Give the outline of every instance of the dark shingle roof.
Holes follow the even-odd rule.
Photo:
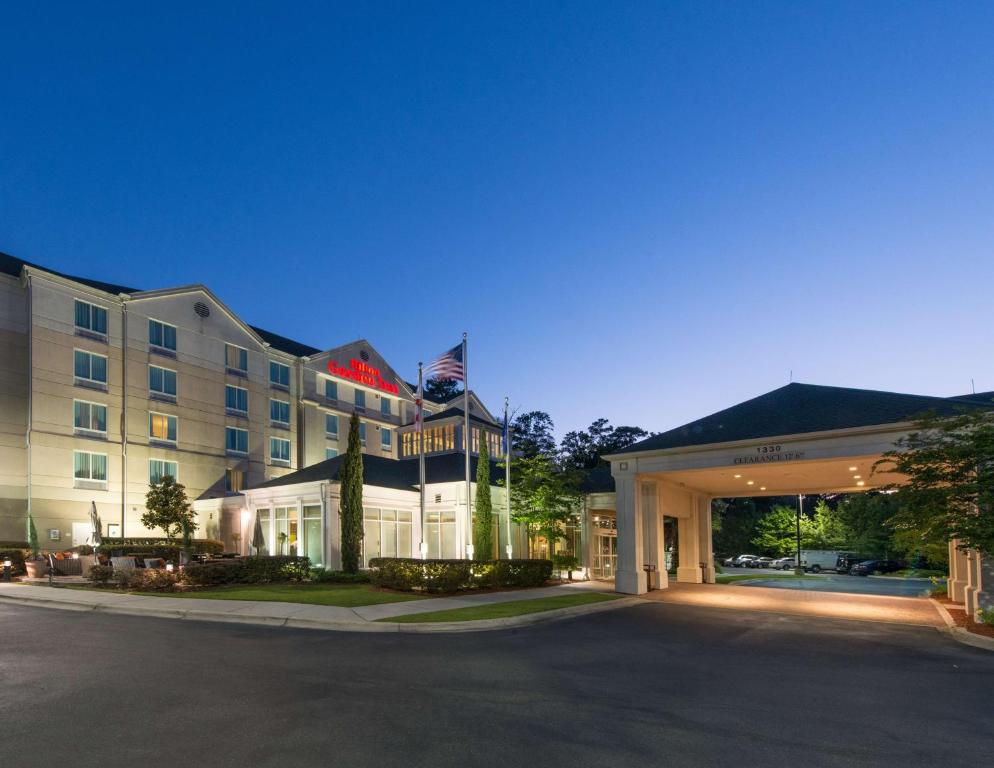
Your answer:
[[[25,265],[37,268],[114,295],[140,293],[143,289],[127,287],[105,282],[66,274],[40,265],[25,261],[5,253],[0,252],[0,273],[6,274],[17,277]],[[292,355],[303,357],[319,353],[321,350],[254,326],[250,326],[260,337],[274,348]]]
[[[424,418],[425,423],[441,420],[453,417],[464,418],[464,409],[453,407]],[[477,416],[471,413],[469,421],[478,423],[485,426],[492,427],[496,426],[495,423],[483,418]]]
[[[363,454],[364,485],[402,490],[414,490],[418,482],[418,462],[413,459],[393,459]],[[252,488],[267,488],[322,481],[339,482],[345,454],[339,456],[257,485]],[[456,452],[425,457],[426,483],[457,482],[465,479],[464,454]],[[490,461],[492,485],[496,484],[496,479],[503,476],[495,461]],[[471,478],[475,481],[478,457],[471,456]]]
[[[763,438],[906,422],[927,411],[933,411],[940,415],[947,415],[978,404],[963,398],[946,398],[796,383],[785,386],[687,424],[641,441],[617,453],[622,454]]]
[[[973,393],[949,398],[950,400],[963,401],[988,405],[994,405],[994,391],[987,391],[989,392]]]

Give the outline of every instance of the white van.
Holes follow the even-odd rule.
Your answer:
[[[801,550],[801,564],[805,571],[809,571],[813,573],[818,573],[823,570],[836,570],[838,566],[839,558],[843,553],[839,551],[817,550]]]

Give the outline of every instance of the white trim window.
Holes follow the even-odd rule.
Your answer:
[[[177,440],[178,418],[172,415],[149,411],[149,436],[150,440],[175,444]]]
[[[274,398],[270,398],[270,419],[272,424],[285,427],[290,427],[290,402],[281,400]]]
[[[94,453],[85,451],[74,451],[74,481],[81,484],[85,487],[92,487],[91,484],[99,484],[106,485],[107,479],[107,454]]]
[[[155,459],[149,459],[149,484],[152,485],[159,483],[164,476],[171,476],[174,480],[178,480],[178,463],[174,461]]]
[[[276,437],[270,437],[270,459],[275,463],[280,463],[289,465],[290,461],[290,440]]]
[[[339,433],[339,417],[335,414],[326,414],[326,436],[330,438],[337,438]]]
[[[336,381],[324,377],[324,397],[329,400],[338,400],[338,386]]]
[[[225,362],[227,370],[238,375],[247,375],[248,369],[248,350],[230,343],[225,343]]]
[[[149,346],[155,349],[164,350],[175,353],[177,349],[177,330],[176,326],[153,319],[149,319]]]
[[[225,427],[225,449],[227,453],[242,454],[248,454],[248,431],[244,429],[233,427]]]
[[[231,385],[225,385],[225,407],[228,412],[234,412],[240,414],[247,414],[248,410],[248,389]]]
[[[290,369],[288,365],[271,360],[269,363],[269,378],[271,386],[289,390],[290,374]]]
[[[76,299],[74,303],[74,324],[76,329],[85,331],[91,334],[95,334],[106,338],[107,330],[107,312],[105,308]]]
[[[78,400],[73,400],[74,428],[77,432],[96,433],[106,436],[107,430],[107,405]]]
[[[168,399],[175,400],[177,393],[177,375],[176,371],[149,364],[149,388],[150,394],[154,397],[163,397]]]
[[[340,454],[337,448],[326,448],[325,452],[326,460],[330,459],[335,458]]]
[[[380,400],[380,411],[382,415],[389,417],[392,415],[391,402],[390,398],[381,395]]]
[[[74,376],[76,383],[101,385],[106,388],[107,380],[107,357],[96,353],[74,349]]]
[[[381,443],[381,449],[387,451],[392,450],[392,431],[384,427],[380,427]]]

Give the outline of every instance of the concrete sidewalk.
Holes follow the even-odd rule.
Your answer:
[[[515,617],[465,622],[410,624],[376,623],[380,620],[414,614],[543,598],[586,591],[610,592],[610,585],[596,582],[579,582],[574,584],[525,590],[464,595],[357,607],[353,608],[270,601],[177,598],[123,594],[113,592],[18,584],[0,584],[0,599],[41,607],[157,617],[351,631],[381,632],[464,632],[523,626],[561,618],[619,608],[636,603],[637,599],[622,599],[547,611]]]

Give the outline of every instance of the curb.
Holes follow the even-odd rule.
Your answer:
[[[36,607],[86,612],[249,625],[349,632],[422,634],[439,633],[457,633],[491,631],[537,625],[626,607],[647,602],[639,598],[631,597],[590,604],[550,610],[514,617],[455,622],[407,623],[384,621],[345,622],[303,618],[254,616],[176,609],[143,608],[102,604],[85,604],[34,597],[24,597],[2,594],[0,600]]]
[[[989,651],[994,651],[994,638],[989,638],[978,635],[960,627],[956,623],[952,618],[945,606],[932,598],[929,598],[930,602],[935,606],[946,624],[946,628],[945,632],[958,642],[973,647]]]

